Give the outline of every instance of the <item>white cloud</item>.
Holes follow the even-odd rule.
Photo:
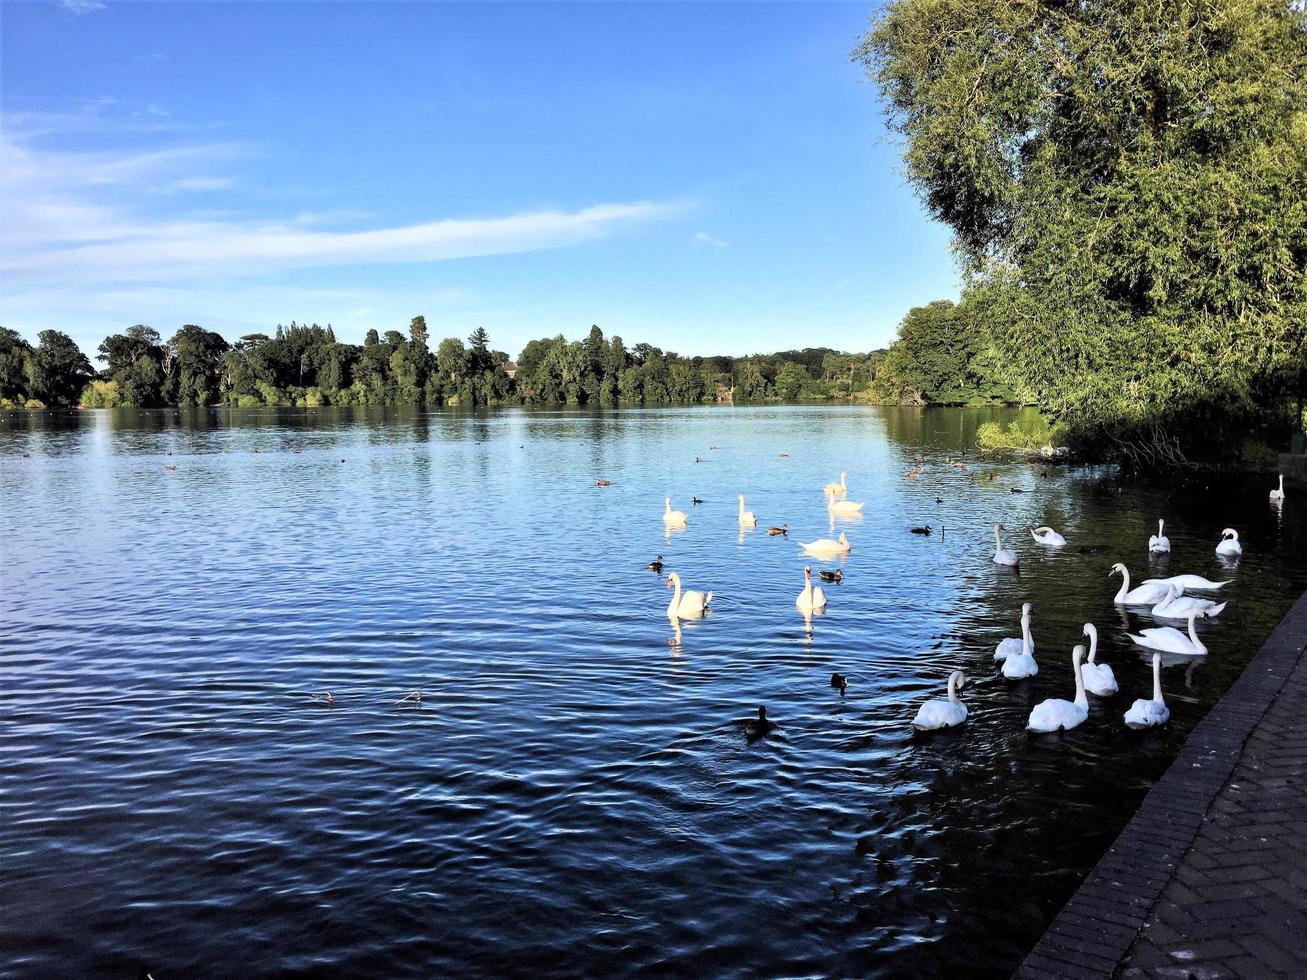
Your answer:
[[[102,0],[59,0],[60,7],[76,15],[84,15],[99,10],[104,9],[106,5]]]
[[[160,216],[142,206],[152,194],[225,190],[234,185],[234,179],[186,171],[243,155],[245,148],[235,144],[186,145],[130,152],[70,152],[37,150],[27,141],[0,136],[0,198],[7,202],[6,220],[0,231],[0,271],[9,282],[19,279],[45,283],[170,283],[192,273],[212,277],[273,274],[290,269],[360,264],[423,263],[562,247],[598,239],[637,222],[659,219],[682,209],[678,205],[646,201],[602,203],[576,209],[544,209],[494,216],[450,217],[404,225],[339,230],[340,224],[358,225],[365,212],[342,210],[285,217],[175,211]]]
[[[728,243],[713,236],[703,231],[699,231],[694,236],[693,240],[696,245],[706,245],[718,248],[724,248],[728,247]]]

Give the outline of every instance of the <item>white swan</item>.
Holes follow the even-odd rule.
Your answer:
[[[1119,689],[1112,669],[1108,664],[1096,664],[1096,650],[1098,638],[1096,627],[1091,623],[1085,623],[1082,633],[1090,639],[1090,645],[1087,659],[1080,669],[1088,692],[1099,696],[1109,696],[1116,693]]]
[[[1130,576],[1127,567],[1122,563],[1115,563],[1108,574],[1108,578],[1119,573],[1124,578],[1121,587],[1113,599],[1114,603],[1118,605],[1150,605],[1162,600],[1166,594],[1166,583],[1151,580],[1133,590],[1130,590]]]
[[[1238,532],[1232,528],[1227,528],[1222,531],[1222,539],[1215,548],[1216,554],[1225,557],[1239,557],[1242,553],[1242,547],[1238,539]]]
[[[683,526],[687,524],[687,516],[685,512],[673,510],[670,503],[670,497],[665,497],[665,511],[662,518],[665,525],[669,527]]]
[[[1164,520],[1159,519],[1157,534],[1150,536],[1149,543],[1149,551],[1159,553],[1168,553],[1172,549],[1168,538],[1163,534]]]
[[[841,532],[838,540],[830,539],[821,539],[808,543],[799,542],[804,551],[815,556],[835,556],[850,553],[851,547],[845,533]]]
[[[1273,489],[1269,494],[1269,500],[1282,503],[1285,499],[1284,482],[1284,476],[1281,472],[1279,476],[1279,484],[1278,489]]]
[[[996,549],[993,558],[994,563],[1005,566],[1017,566],[1019,560],[1016,552],[1011,549],[1003,548],[1000,535],[1002,528],[1002,524],[995,524],[995,532]]]
[[[828,496],[828,511],[832,517],[840,516],[847,517],[860,516],[865,502],[854,502],[841,499],[836,499],[832,496]]]
[[[1217,603],[1212,600],[1193,597],[1182,596],[1183,590],[1174,585],[1170,585],[1166,599],[1151,608],[1151,615],[1158,618],[1183,620],[1187,619],[1189,612],[1196,610],[1207,614],[1210,619],[1218,616],[1228,603]]]
[[[828,497],[837,496],[843,499],[847,494],[847,487],[846,482],[847,476],[847,472],[841,472],[839,483],[829,483],[824,487],[823,491]]]
[[[965,685],[965,676],[961,670],[954,670],[949,677],[948,686],[948,697],[931,699],[922,704],[912,723],[914,728],[920,731],[929,731],[952,727],[963,723],[967,716],[967,708],[957,697],[957,690]]]
[[[1136,699],[1124,716],[1125,724],[1133,729],[1139,729],[1164,725],[1169,719],[1169,710],[1163,698],[1160,681],[1160,671],[1161,653],[1154,653],[1152,658],[1153,678],[1153,696],[1151,700]]]
[[[1004,677],[1009,680],[1020,680],[1038,675],[1038,666],[1033,655],[1034,649],[1030,629],[1030,616],[1023,608],[1022,625],[1022,647],[1019,652],[1009,653],[1003,662],[1001,670]]]
[[[1023,636],[1006,638],[999,642],[994,655],[994,660],[1001,661],[1010,656],[1020,655],[1027,646],[1033,654],[1034,649],[1034,643],[1029,633],[1032,604],[1028,602],[1023,603],[1020,620]]]
[[[743,495],[739,495],[739,516],[738,518],[740,527],[745,528],[752,528],[757,526],[757,519],[753,512],[745,510],[745,503]]]
[[[811,581],[811,566],[806,566],[804,571],[805,581],[805,587],[795,600],[796,606],[800,611],[805,613],[823,610],[828,603],[823,589],[819,587],[813,587]]]
[[[667,577],[666,588],[675,588],[674,595],[667,609],[668,616],[674,618],[701,618],[707,610],[713,595],[711,591],[706,593],[695,590],[682,591],[680,576],[672,571]]]
[[[1207,613],[1197,610],[1192,610],[1187,614],[1188,626],[1188,635],[1172,627],[1163,627],[1141,630],[1140,634],[1126,634],[1136,643],[1147,648],[1173,653],[1196,655],[1205,655],[1208,651],[1198,638],[1195,629],[1195,618],[1207,618]]]
[[[1048,699],[1039,703],[1031,712],[1026,727],[1028,731],[1046,733],[1073,729],[1085,721],[1088,715],[1088,704],[1081,667],[1081,662],[1086,650],[1083,646],[1078,645],[1074,648],[1072,660],[1076,683],[1076,693],[1074,701],[1067,701],[1063,699]]]
[[[1037,543],[1056,548],[1060,548],[1065,547],[1067,543],[1064,537],[1050,527],[1044,526],[1035,528],[1031,532],[1033,538]]]
[[[1215,582],[1194,574],[1183,574],[1162,578],[1151,578],[1145,580],[1145,584],[1150,584],[1166,586],[1173,584],[1184,590],[1191,591],[1216,591],[1228,584],[1230,580]]]

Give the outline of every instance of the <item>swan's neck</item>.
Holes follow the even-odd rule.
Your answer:
[[[1158,532],[1158,536],[1159,538],[1163,536],[1164,520],[1159,519]]]
[[[1079,660],[1075,659],[1073,663],[1074,667],[1076,682],[1076,689],[1075,704],[1083,708],[1087,708],[1087,697],[1083,679],[1082,667]]]
[[[1089,631],[1090,645],[1087,659],[1090,664],[1095,663],[1097,639],[1096,629]]]
[[[1205,653],[1206,649],[1196,635],[1195,622],[1198,615],[1197,611],[1189,613],[1188,622],[1188,630],[1190,639],[1196,649],[1201,653]]]
[[[957,679],[955,674],[950,676],[948,683],[948,698],[950,702],[959,703],[956,693],[956,683]]]
[[[671,511],[670,498],[665,498],[665,513],[670,513]]]
[[[846,490],[846,473],[841,473],[840,485],[842,490]],[[1281,476],[1281,485],[1284,479]]]
[[[999,530],[996,526],[994,533],[995,533],[996,551],[998,551],[1002,549],[1000,534]]]
[[[742,496],[739,499],[739,516],[743,517],[745,510],[744,500]]]
[[[679,577],[673,579],[674,594],[668,608],[669,614],[675,614],[679,609],[682,592]]]
[[[1022,625],[1022,650],[1024,656],[1032,656],[1032,645],[1030,629],[1030,620],[1028,616],[1023,616],[1021,621]]]
[[[1116,598],[1119,601],[1123,600],[1129,591],[1130,583],[1130,576],[1128,570],[1123,566],[1121,574],[1123,579],[1122,584]]]
[[[1154,655],[1153,662],[1153,678],[1154,682],[1153,689],[1153,701],[1164,705],[1164,703],[1160,681],[1160,655]]]

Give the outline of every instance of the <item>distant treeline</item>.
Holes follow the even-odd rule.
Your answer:
[[[140,324],[105,339],[98,348],[99,372],[69,337],[55,330],[42,331],[34,347],[10,329],[0,327],[0,407],[149,407],[222,404],[239,407],[274,405],[458,405],[533,404],[652,405],[771,400],[842,399],[919,403],[1007,400],[1009,390],[989,381],[991,361],[952,302],[938,302],[912,311],[901,326],[901,338],[888,350],[853,355],[828,348],[807,348],[766,355],[687,357],[642,342],[629,349],[618,335],[608,338],[594,325],[584,340],[570,341],[561,336],[530,341],[513,363],[505,352],[492,350],[486,330],[478,328],[465,341],[446,337],[432,352],[424,316],[413,317],[408,332],[370,330],[362,346],[338,342],[331,326],[291,324],[277,327],[274,334],[250,333],[233,343],[197,325],[184,325],[166,342],[155,329]]]

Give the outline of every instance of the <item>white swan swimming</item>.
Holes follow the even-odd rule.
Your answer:
[[[1125,724],[1132,729],[1140,729],[1164,725],[1169,719],[1169,710],[1164,700],[1160,682],[1160,671],[1161,653],[1154,653],[1152,658],[1153,680],[1153,696],[1151,700],[1136,699],[1129,710],[1124,715]]]
[[[739,516],[738,518],[740,527],[745,528],[752,528],[757,526],[757,519],[753,512],[745,510],[745,501],[743,495],[739,495]]]
[[[670,503],[670,497],[665,497],[665,511],[662,518],[665,525],[669,527],[683,526],[687,524],[687,516],[685,512],[673,510]]]
[[[843,499],[847,494],[847,487],[846,482],[847,476],[847,472],[841,472],[839,483],[829,483],[824,487],[823,491],[828,497],[837,496]]]
[[[1242,553],[1242,547],[1238,539],[1238,532],[1232,528],[1225,528],[1222,532],[1222,539],[1215,548],[1216,554],[1225,557],[1239,557]]]
[[[799,542],[804,551],[815,556],[833,556],[847,554],[852,550],[845,533],[841,532],[838,540],[830,539],[821,539],[808,543]]]
[[[1284,476],[1281,472],[1279,476],[1279,484],[1278,489],[1271,490],[1269,494],[1269,500],[1282,503],[1285,499],[1284,482]]]
[[[1038,675],[1039,669],[1034,657],[1034,648],[1030,630],[1030,616],[1023,608],[1022,625],[1022,647],[1019,652],[1009,653],[1003,661],[1001,671],[1004,677],[1009,680],[1020,680]]]
[[[1037,543],[1056,548],[1060,548],[1065,547],[1067,543],[1064,537],[1050,527],[1042,526],[1032,530],[1032,537]]]
[[[932,731],[956,726],[964,722],[967,716],[967,707],[957,697],[957,690],[965,685],[965,676],[961,670],[953,670],[948,681],[948,697],[931,699],[923,703],[912,723],[914,728],[920,731]]]
[[[855,502],[842,499],[836,499],[834,495],[828,495],[828,511],[832,517],[841,516],[845,517],[860,516],[865,502]]]
[[[1149,552],[1164,553],[1170,552],[1171,548],[1169,538],[1163,534],[1164,520],[1159,519],[1157,534],[1150,536],[1149,543]]]
[[[1076,683],[1076,692],[1074,701],[1067,701],[1063,699],[1048,699],[1039,703],[1031,712],[1026,727],[1028,731],[1046,733],[1073,729],[1085,721],[1088,715],[1088,704],[1081,667],[1081,662],[1086,650],[1083,646],[1078,645],[1074,648],[1072,660]]]
[[[1195,629],[1195,618],[1207,618],[1207,613],[1197,610],[1191,610],[1187,616],[1188,624],[1188,635],[1172,627],[1163,627],[1141,630],[1140,634],[1126,634],[1136,643],[1147,648],[1173,653],[1196,655],[1204,655],[1209,651],[1198,638]]]
[[[1001,640],[996,649],[993,660],[1001,661],[1010,656],[1020,655],[1027,646],[1033,654],[1035,644],[1030,636],[1030,623],[1032,608],[1032,603],[1026,602],[1022,605],[1021,619],[1022,637],[1012,637]]]
[[[701,618],[707,610],[713,595],[711,591],[706,593],[695,590],[682,591],[681,580],[677,573],[672,572],[667,575],[666,588],[675,588],[674,595],[667,608],[668,616],[674,618]]]
[[[1004,566],[1014,567],[1018,565],[1019,560],[1016,552],[1011,549],[1003,548],[1000,535],[1002,528],[1002,524],[995,524],[995,532],[996,549],[993,558],[994,563]]]
[[[1184,590],[1191,591],[1216,591],[1228,584],[1230,580],[1219,582],[1214,582],[1195,574],[1182,574],[1163,578],[1151,578],[1145,580],[1145,584],[1150,584],[1166,586],[1173,584]]]
[[[796,599],[796,606],[800,611],[805,613],[823,610],[827,604],[827,600],[824,591],[821,587],[813,587],[811,580],[811,566],[806,566],[804,571],[805,581],[805,586]]]
[[[1185,620],[1191,611],[1205,612],[1209,619],[1218,616],[1229,603],[1225,602],[1217,604],[1214,600],[1183,596],[1183,590],[1172,584],[1168,589],[1168,594],[1165,600],[1153,606],[1150,613],[1157,618]]]
[[[1121,587],[1113,599],[1114,603],[1118,605],[1150,605],[1164,599],[1167,590],[1166,583],[1151,580],[1130,591],[1130,576],[1127,567],[1122,563],[1115,563],[1108,574],[1108,578],[1119,573],[1124,578]]]
[[[1085,623],[1083,629],[1083,634],[1089,638],[1090,643],[1087,661],[1082,664],[1081,671],[1086,689],[1097,696],[1109,696],[1116,693],[1119,689],[1112,669],[1109,665],[1096,663],[1096,652],[1098,637],[1096,627],[1091,623]]]

